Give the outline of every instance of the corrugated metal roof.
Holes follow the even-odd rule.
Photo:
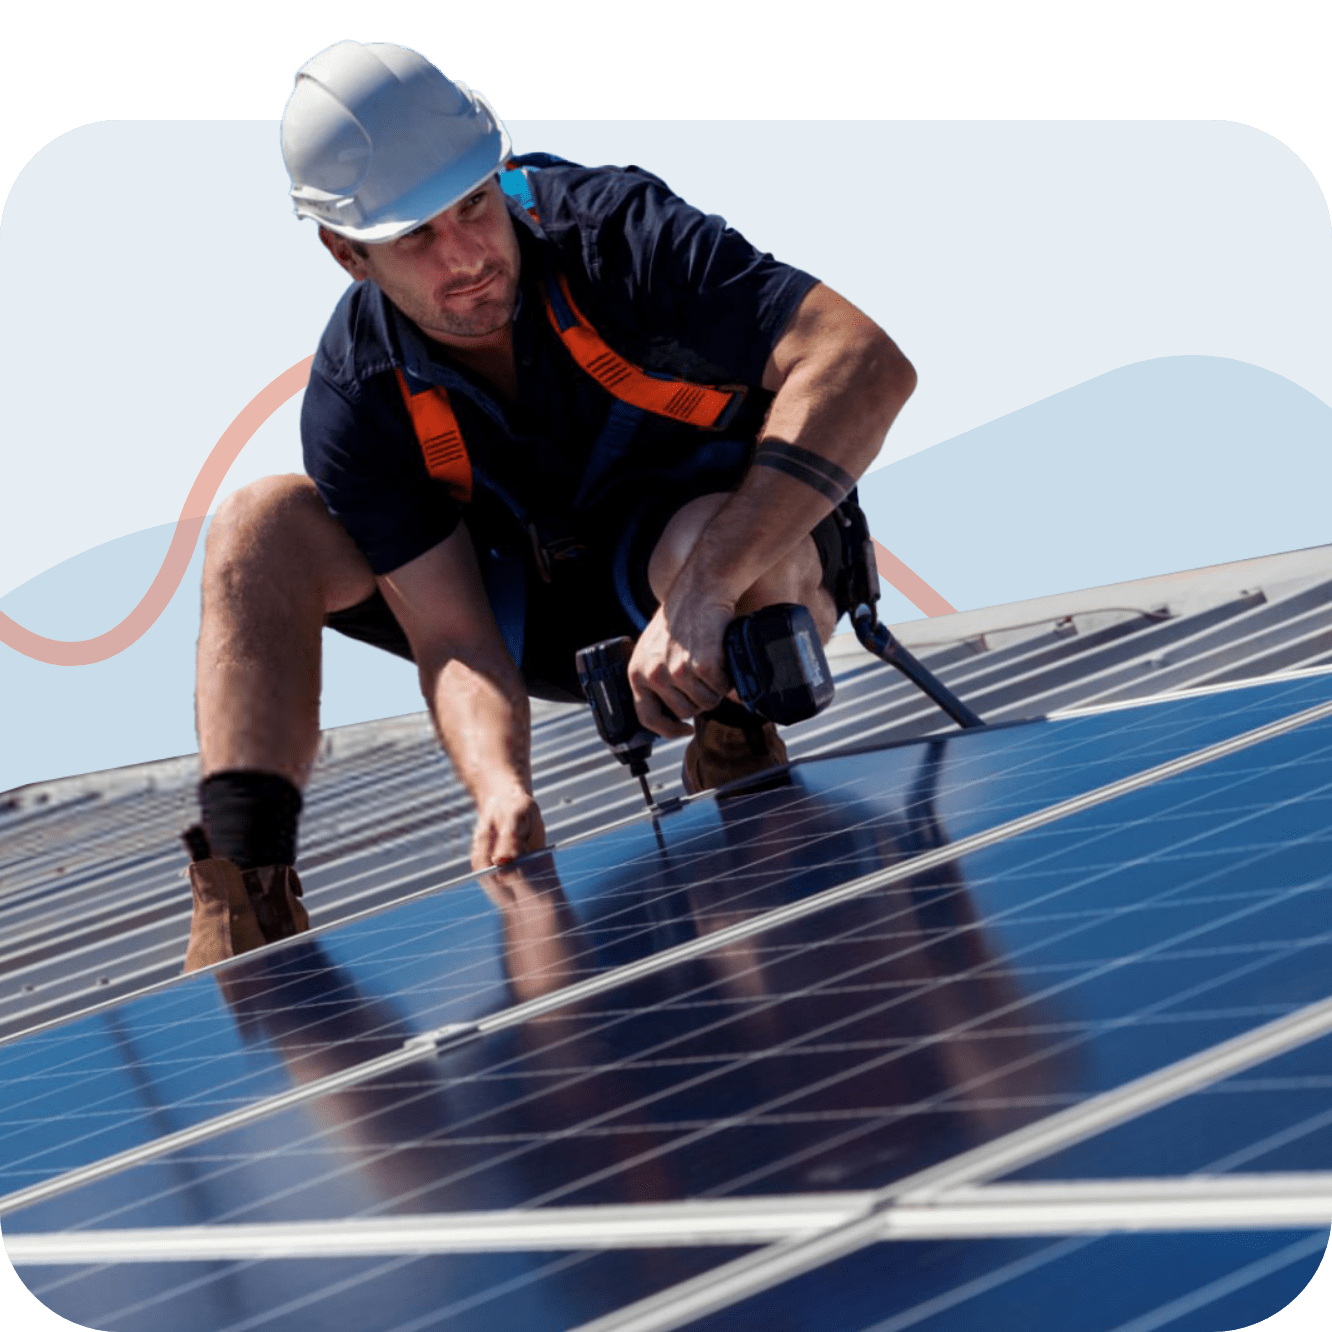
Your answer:
[[[1332,546],[911,623],[895,632],[960,696],[989,722],[1029,718],[1072,707],[1102,705],[1332,663]],[[29,786],[0,796],[0,1037],[81,1012],[176,976],[183,958],[191,909],[178,833],[196,816],[194,755]],[[327,731],[306,799],[299,864],[315,926],[330,925],[465,876],[472,819],[471,805],[438,747],[425,713]],[[532,748],[537,793],[551,840],[563,842],[641,811],[638,786],[599,742],[586,709],[536,704]],[[838,697],[823,714],[785,733],[792,760],[846,747],[882,746],[953,725],[898,674],[844,637],[832,646]],[[682,741],[657,746],[651,782],[662,797],[677,793]]]

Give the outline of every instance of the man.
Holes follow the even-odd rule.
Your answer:
[[[472,866],[503,864],[545,843],[541,815],[532,795],[528,696],[578,700],[572,657],[579,646],[623,633],[638,636],[629,674],[641,722],[663,737],[692,735],[682,775],[688,790],[703,789],[786,761],[778,734],[728,699],[721,638],[730,619],[776,601],[806,604],[827,640],[839,615],[840,513],[915,382],[911,367],[882,329],[811,276],[776,262],[639,168],[590,170],[536,154],[511,171],[509,139],[486,103],[404,47],[340,42],[301,68],[281,135],[297,214],[317,221],[321,242],[355,282],[334,311],[316,356],[301,418],[307,477],[272,477],[238,491],[218,510],[207,544],[197,700],[204,833],[193,834],[195,913],[187,969],[306,928],[293,866],[300,793],[318,748],[319,638],[325,624],[414,660],[442,743],[477,806]],[[843,216],[847,195],[833,188],[794,205],[814,224]]]

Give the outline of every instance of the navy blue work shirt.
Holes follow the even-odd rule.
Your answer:
[[[543,517],[572,512],[590,450],[615,401],[575,363],[548,321],[542,295],[544,277],[554,269],[565,273],[575,302],[610,346],[634,364],[697,382],[754,385],[727,436],[755,438],[772,397],[758,387],[769,355],[815,278],[758,251],[717,216],[703,214],[674,195],[660,179],[636,167],[590,169],[564,163],[528,173],[539,222],[506,195],[521,250],[513,339],[518,396],[512,403],[418,330],[368,281],[353,284],[340,300],[320,340],[301,414],[304,464],[330,512],[340,520],[376,574],[388,574],[451,535],[465,509],[429,474],[393,371],[399,367],[446,388],[475,470]],[[622,465],[647,477],[685,465],[712,433],[650,415],[638,424]],[[468,525],[488,512],[485,486],[475,488]]]

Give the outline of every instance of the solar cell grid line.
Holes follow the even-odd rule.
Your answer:
[[[920,1301],[897,1316],[878,1320],[877,1325],[865,1332],[904,1332],[908,1327],[918,1326],[926,1320],[957,1309],[962,1305],[1010,1282],[1033,1273],[1038,1273],[1047,1266],[1086,1249],[1096,1241],[1087,1238],[1077,1237],[1032,1246],[1017,1258],[1011,1258],[981,1275],[955,1285],[950,1289]]]
[[[754,1178],[763,1173],[761,1170],[754,1175],[733,1181],[733,1185],[740,1185],[750,1183]],[[1236,918],[1249,914],[1249,910],[1257,910],[1257,908],[1247,908],[1238,912],[1235,912]],[[948,1032],[948,1035],[953,1036],[959,1035],[955,1030]],[[826,1146],[826,1139],[825,1142],[821,1143],[821,1149]],[[1167,940],[1167,942],[1177,942],[1177,940]],[[1042,995],[1036,995],[1035,998],[1042,998]],[[1180,996],[1175,996],[1176,1000]]]
[[[382,864],[382,858],[375,868],[382,875],[382,870],[384,870],[384,864]],[[390,890],[397,891],[401,884],[393,883],[389,883]],[[434,887],[440,886],[440,884],[432,884],[432,886],[420,891],[430,891]],[[473,878],[469,871],[468,874],[460,875],[460,878]],[[381,883],[381,888],[385,886]],[[371,873],[375,871],[367,871]]]
[[[385,871],[392,867],[383,860],[382,847],[380,856],[363,870],[364,876],[372,880],[371,895],[397,894],[401,885],[410,885],[428,875],[432,860],[418,848],[398,863],[416,872],[385,880]],[[183,945],[175,942],[169,926],[161,923],[149,913],[139,926],[125,931],[126,936],[132,937],[136,934],[145,941],[137,950],[124,952],[124,962],[131,964],[141,955],[151,965],[162,946],[169,944],[172,950],[173,973],[179,966],[179,952]],[[39,984],[44,975],[56,972],[64,978],[66,987],[81,974],[70,970],[68,956],[43,960],[40,956],[28,961],[29,980]],[[94,938],[81,949],[87,960],[89,985],[98,985],[101,965],[98,941]],[[40,1012],[33,1002],[18,995],[9,1002],[22,1004]],[[183,888],[178,881],[168,885],[164,892],[180,895]],[[188,912],[188,895],[181,900],[181,913]],[[439,887],[439,880],[435,879],[425,891]],[[11,974],[16,977],[22,974],[16,967]],[[317,885],[317,875],[307,881]],[[0,1015],[4,1010],[4,1003],[0,1000]],[[372,879],[377,873],[379,877],[376,885]],[[35,973],[30,969],[35,966],[39,969]],[[54,1002],[58,1004],[64,1000],[57,998]],[[75,948],[74,957],[80,955]],[[172,874],[173,881],[179,876]]]
[[[1213,1305],[1220,1299],[1295,1262],[1321,1255],[1326,1246],[1326,1237],[1321,1234],[1294,1239],[1290,1244],[1198,1288],[1140,1316],[1118,1324],[1111,1332],[1153,1332],[1207,1305]],[[1275,1313],[1288,1301],[1277,1301]]]

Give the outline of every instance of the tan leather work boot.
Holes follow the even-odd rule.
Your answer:
[[[191,829],[185,838],[193,854],[206,853],[191,863],[189,871],[193,901],[190,935],[183,972],[192,972],[308,929],[308,915],[299,899],[303,892],[297,874],[291,866],[268,866],[241,871],[232,861],[207,854],[208,847],[201,830]]]
[[[723,715],[737,720],[743,714],[746,725],[732,725],[709,713],[699,714],[694,720],[694,734],[685,751],[681,774],[682,783],[687,793],[692,794],[766,771],[787,763],[787,750],[774,724],[742,711],[737,704],[732,711],[728,709]]]

